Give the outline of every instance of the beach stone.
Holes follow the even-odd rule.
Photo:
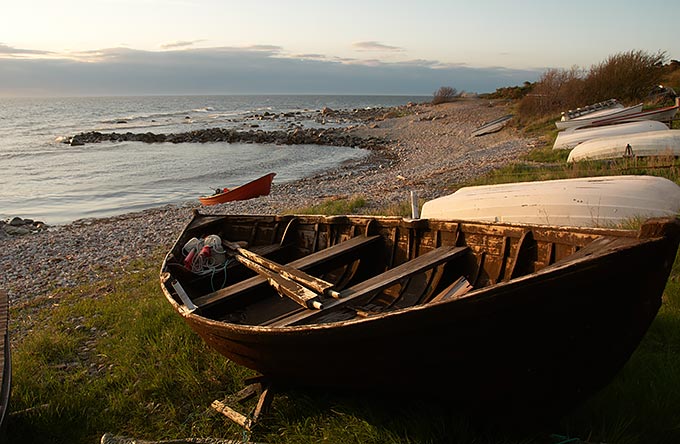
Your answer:
[[[9,225],[12,226],[21,226],[26,224],[26,223],[22,218],[18,217],[14,217],[9,221]]]
[[[5,234],[6,233],[10,235],[25,235],[31,233],[31,230],[22,226],[18,226],[8,225],[4,227]]]

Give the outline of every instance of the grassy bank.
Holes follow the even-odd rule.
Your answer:
[[[37,443],[95,443],[106,432],[151,440],[196,437],[243,438],[242,430],[209,407],[214,399],[224,399],[241,388],[250,371],[232,363],[206,347],[167,305],[158,285],[158,268],[163,255],[160,251],[146,261],[130,264],[119,276],[52,295],[11,309],[13,350],[13,392],[7,434],[8,442]],[[664,296],[664,305],[643,342],[619,376],[597,396],[549,429],[517,432],[489,426],[438,403],[400,399],[376,399],[348,393],[283,392],[275,398],[271,411],[250,437],[252,442],[295,443],[566,443],[568,438],[613,444],[680,443],[680,286],[680,263],[677,259]],[[679,181],[679,162],[669,159],[646,163],[597,163],[568,166],[554,153],[547,149],[533,151],[525,161],[499,170],[476,183],[492,183],[609,174],[656,174]],[[368,198],[356,196],[349,200],[330,202],[309,212],[347,213],[364,207]],[[243,413],[254,409],[254,399],[242,405],[231,404]],[[385,211],[398,213],[410,207],[406,204]]]

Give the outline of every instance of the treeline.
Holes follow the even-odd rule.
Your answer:
[[[500,88],[488,98],[503,98],[519,100],[517,110],[521,119],[532,119],[538,117],[559,114],[559,112],[614,98],[625,104],[632,104],[649,100],[653,91],[662,101],[668,97],[661,93],[680,88],[680,62],[673,60],[665,65],[666,56],[664,52],[652,54],[639,50],[635,50],[610,56],[606,60],[587,69],[576,67],[569,69],[551,69],[545,72],[536,83],[525,82],[522,86]],[[659,89],[660,84],[671,86],[668,90]]]

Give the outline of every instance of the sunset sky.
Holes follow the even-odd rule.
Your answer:
[[[589,67],[616,53],[638,49],[652,53],[665,52],[669,59],[680,58],[677,18],[680,14],[680,2],[659,0],[643,2],[620,1],[435,1],[367,0],[321,1],[118,0],[34,0],[4,4],[0,16],[0,95],[200,94],[283,93],[429,94],[440,85],[452,86],[460,90],[483,92],[535,80],[548,68]]]

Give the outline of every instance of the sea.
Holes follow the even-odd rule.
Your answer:
[[[422,96],[225,95],[205,96],[79,97],[75,98],[0,98],[0,219],[8,219],[15,216],[43,221],[49,225],[61,225],[80,219],[112,216],[169,204],[184,204],[219,187],[234,187],[271,172],[277,173],[273,183],[285,183],[334,168],[343,162],[360,159],[368,154],[366,150],[349,147],[333,147],[310,145],[270,145],[235,143],[173,143],[109,142],[72,146],[63,142],[78,133],[92,131],[126,133],[176,133],[208,128],[232,128],[246,131],[288,129],[292,126],[315,127],[325,124],[314,118],[324,106],[335,110],[386,107],[426,101]],[[294,113],[295,119],[266,119],[256,122],[252,117],[266,114]]]

